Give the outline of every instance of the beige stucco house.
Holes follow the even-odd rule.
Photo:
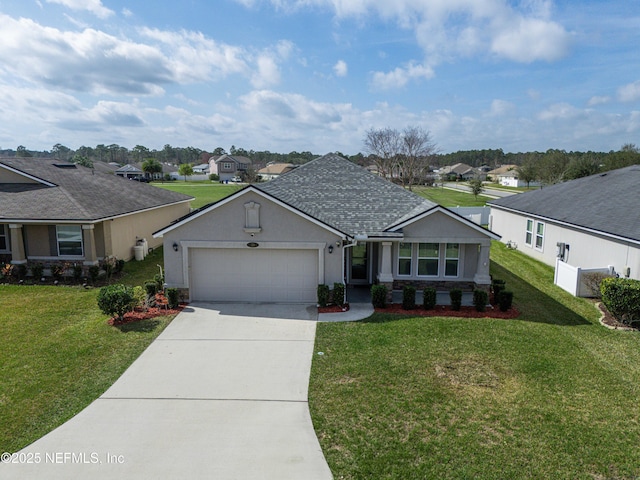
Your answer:
[[[189,212],[191,197],[120,177],[112,174],[99,173],[81,166],[47,159],[27,158],[0,159],[0,261],[15,264],[37,262],[49,265],[58,262],[79,263],[86,266],[95,265],[108,256],[128,260],[134,256],[134,247],[139,239],[146,239],[149,247],[161,245],[161,241],[153,238],[152,232]]]
[[[249,186],[217,202],[201,208],[153,234],[164,239],[165,271],[167,285],[183,289],[191,301],[292,302],[316,302],[318,284],[345,283],[355,285],[385,284],[391,289],[400,289],[403,285],[473,288],[489,288],[489,243],[499,236],[452,212],[375,175],[337,155],[329,154],[306,164],[267,183]]]

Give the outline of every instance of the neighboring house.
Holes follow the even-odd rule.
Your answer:
[[[134,165],[128,164],[116,169],[114,173],[118,176],[131,179],[143,177],[145,176],[144,172],[138,167]]]
[[[541,189],[490,201],[491,211],[490,229],[500,233],[504,242],[515,242],[519,250],[549,265],[555,266],[558,259],[564,264],[583,269],[597,269],[608,270],[610,266],[620,276],[640,279],[640,178],[640,164],[545,187]]]
[[[373,174],[336,154],[329,154],[299,167],[267,183],[248,186],[215,203],[203,207],[153,234],[164,239],[165,270],[167,285],[182,289],[191,301],[316,302],[318,284],[342,283],[368,285],[378,282],[396,290],[407,284],[440,288],[488,289],[490,284],[489,267],[490,241],[501,237],[475,223]]]
[[[203,174],[208,175],[210,167],[208,163],[204,163],[193,167],[193,173],[196,174]]]
[[[273,180],[281,175],[290,171],[296,168],[295,165],[287,163],[272,163],[257,171],[260,180],[265,181]]]
[[[463,163],[458,163],[453,165],[440,168],[437,173],[440,175],[441,179],[447,180],[448,179],[452,179],[467,181],[476,178],[484,179],[487,176],[480,170]]]
[[[80,262],[86,266],[95,265],[103,258],[113,256],[126,261],[134,256],[134,247],[138,239],[146,238],[152,248],[162,243],[151,236],[154,231],[189,212],[192,197],[121,178],[112,174],[103,174],[81,166],[42,159],[0,158],[0,256],[2,261],[20,264],[35,261],[47,264],[59,262]]]
[[[532,181],[528,184],[524,181],[519,179],[518,169],[518,165],[504,165],[496,169],[490,171],[487,175],[493,180],[503,186],[516,187],[539,186],[539,182]]]
[[[221,181],[228,181],[235,177],[240,173],[245,172],[251,167],[251,161],[249,158],[241,156],[233,156],[225,154],[218,157],[212,157],[209,161],[209,172],[212,174],[217,174]]]

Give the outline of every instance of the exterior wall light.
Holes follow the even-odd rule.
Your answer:
[[[172,246],[174,251],[177,252],[179,247],[177,243],[175,241]]]
[[[329,245],[328,248],[329,254],[332,254],[334,248],[333,245]]]

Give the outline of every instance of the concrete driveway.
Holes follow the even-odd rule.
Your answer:
[[[291,305],[196,304],[187,306],[110,389],[77,416],[23,450],[14,459],[21,464],[0,464],[0,479],[42,478],[51,479],[87,478],[98,479],[324,479],[332,478],[312,426],[307,401],[308,385],[317,318],[315,308]]]

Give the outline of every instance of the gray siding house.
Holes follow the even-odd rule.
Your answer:
[[[396,289],[406,284],[444,288],[455,286],[469,289],[490,287],[489,252],[491,240],[499,236],[448,210],[387,181],[336,155],[330,153],[266,183],[248,186],[222,200],[199,209],[155,233],[155,237],[163,237],[167,285],[185,290],[190,301],[315,302],[318,284],[346,283],[366,285],[381,283]]]
[[[515,242],[519,250],[549,265],[555,266],[558,260],[567,265],[584,269],[609,269],[621,276],[640,280],[640,165],[632,166],[558,184],[541,189],[490,201],[491,211],[490,229],[500,233],[504,242]]]

